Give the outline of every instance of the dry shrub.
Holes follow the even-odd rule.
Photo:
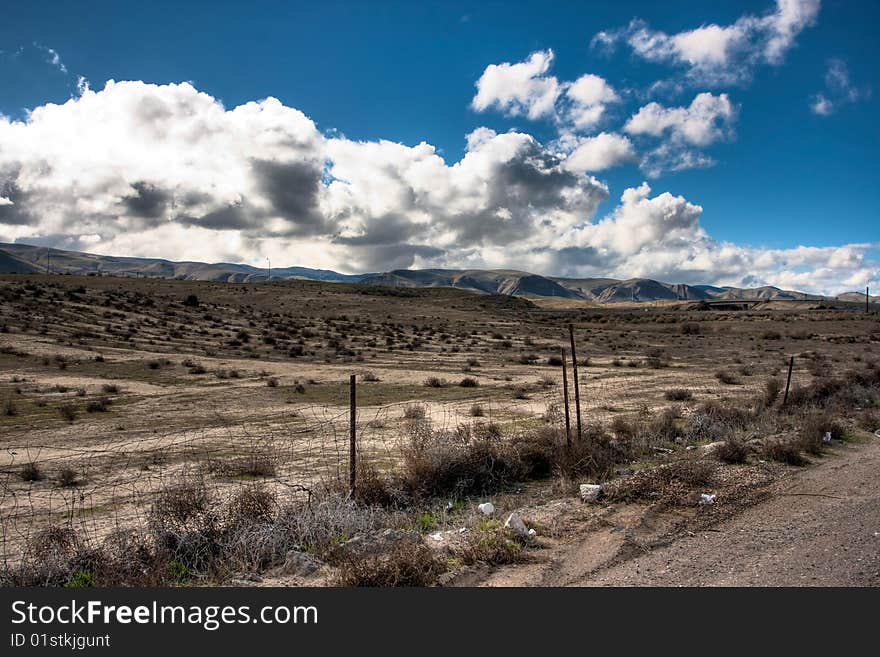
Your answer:
[[[421,404],[410,404],[405,407],[403,413],[403,418],[410,420],[420,420],[425,418],[427,411],[426,406]]]
[[[761,453],[765,458],[795,466],[804,466],[807,462],[801,453],[799,445],[796,442],[788,440],[773,440],[765,444]]]
[[[798,441],[801,449],[813,455],[820,455],[824,450],[825,445],[824,436],[829,432],[832,439],[840,440],[843,436],[844,432],[843,428],[836,418],[825,412],[810,414],[805,420],[803,427],[800,432]]]
[[[454,440],[453,435],[445,432],[428,431],[412,438],[403,455],[403,478],[407,491],[417,497],[460,496],[489,493],[498,490],[513,479],[517,470],[509,449],[505,449],[501,441],[490,438],[478,438],[462,444]]]
[[[337,584],[348,587],[422,587],[431,585],[444,570],[443,565],[429,548],[421,543],[398,542],[387,553],[378,555],[372,554],[363,555],[347,554],[337,560]]]
[[[693,394],[690,390],[683,388],[675,388],[666,391],[664,394],[665,399],[672,401],[688,401],[693,399]]]
[[[22,480],[28,482],[33,482],[42,480],[44,476],[36,461],[32,461],[24,464],[19,472],[19,475]]]
[[[728,385],[736,385],[740,383],[739,379],[731,372],[724,370],[719,370],[715,373],[715,377],[722,383]]]
[[[274,477],[276,473],[276,458],[267,450],[255,450],[249,454],[220,460],[213,460],[206,465],[207,471],[221,477],[248,479],[263,477]]]
[[[748,447],[744,440],[738,437],[732,437],[717,445],[712,454],[721,461],[728,464],[738,464],[745,463],[747,459],[749,451]]]
[[[481,562],[491,565],[502,565],[520,563],[528,559],[524,550],[525,540],[503,528],[499,528],[492,531],[482,532],[473,535],[462,545],[455,550],[455,555],[462,564],[471,565]]]
[[[782,389],[782,381],[778,378],[774,377],[771,378],[765,383],[762,400],[765,406],[772,406],[776,401]]]
[[[711,484],[716,462],[693,456],[684,456],[668,464],[641,471],[625,479],[611,483],[606,487],[605,494],[610,501],[633,501],[644,500],[685,505],[692,503],[694,498],[693,493],[698,489]]]

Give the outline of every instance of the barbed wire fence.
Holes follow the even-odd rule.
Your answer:
[[[229,499],[245,486],[269,486],[282,502],[307,499],[317,490],[347,490],[351,473],[351,416],[344,397],[335,404],[296,404],[290,411],[261,421],[228,418],[219,404],[208,427],[185,430],[172,428],[115,439],[83,442],[33,439],[5,445],[0,473],[0,553],[4,564],[17,562],[36,533],[58,524],[76,530],[84,539],[97,542],[112,532],[144,525],[148,519],[155,497],[160,490],[193,480],[208,481],[215,497]],[[449,400],[421,399],[354,408],[357,461],[388,471],[399,467],[414,424],[427,423],[433,431],[448,433],[494,423],[504,428],[505,436],[548,423],[561,425],[563,403],[562,368],[534,367],[528,387],[512,382]],[[580,395],[585,427],[606,422],[617,414],[650,413],[670,404],[660,392],[681,385],[681,366],[674,362],[655,368],[627,358],[609,367],[607,363],[590,363],[586,357],[579,365]],[[767,382],[764,373],[743,372],[736,386],[722,386],[711,368],[688,368],[687,387],[693,397],[679,407],[687,414],[697,403],[730,395],[756,396]],[[808,381],[809,375],[799,361],[792,374],[792,387]],[[779,358],[778,375],[785,379],[784,359]],[[359,380],[357,386],[368,387],[372,382]]]

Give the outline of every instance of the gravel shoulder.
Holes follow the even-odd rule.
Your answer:
[[[880,585],[880,449],[880,438],[857,444],[840,444],[810,467],[795,470],[771,484],[755,503],[710,525],[664,514],[654,515],[649,511],[620,523],[611,519],[601,531],[586,527],[582,534],[550,548],[540,565],[507,568],[490,576],[482,585],[499,586],[876,586]],[[634,541],[627,538],[645,530],[662,540]]]

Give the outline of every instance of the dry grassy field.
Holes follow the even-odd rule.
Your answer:
[[[319,583],[430,584],[442,574],[474,564],[514,561],[530,551],[529,540],[476,513],[473,506],[491,496],[505,509],[574,493],[583,481],[608,482],[605,499],[622,504],[637,501],[693,507],[701,490],[725,490],[726,470],[768,476],[821,454],[828,431],[835,440],[857,440],[880,427],[880,321],[856,304],[778,303],[725,312],[687,304],[593,307],[473,294],[451,289],[396,289],[300,281],[240,285],[122,277],[0,276],[0,525],[4,583],[20,585],[169,584],[240,582],[242,577],[297,583],[312,573],[295,559],[313,560]],[[566,447],[559,349],[568,346],[568,324],[575,329],[584,435]],[[349,374],[357,375],[358,487],[354,500],[348,497]],[[354,549],[351,539],[394,532],[393,558]],[[418,537],[455,528],[464,537],[442,553]],[[795,356],[790,401],[780,405],[790,356]]]

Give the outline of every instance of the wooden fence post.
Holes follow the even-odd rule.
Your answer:
[[[573,325],[569,323],[569,332],[570,340],[575,397],[577,432],[578,441],[582,439],[582,427],[580,401],[579,390],[579,383],[575,342],[573,329]]]
[[[350,493],[352,499],[355,499],[356,487],[356,413],[357,409],[356,398],[356,375],[351,373],[350,378],[350,446],[349,467],[350,471],[349,475]]]
[[[789,394],[789,390],[791,381],[793,367],[794,361],[794,356],[791,356],[789,364],[786,384],[782,406],[786,405]]]
[[[564,347],[560,347],[562,363],[563,385],[564,401],[565,423],[565,428],[566,442],[567,448],[571,446],[570,410],[569,405],[568,383],[567,374],[566,356]]]

